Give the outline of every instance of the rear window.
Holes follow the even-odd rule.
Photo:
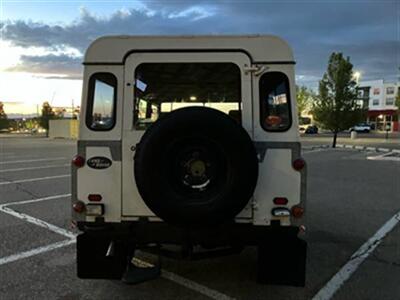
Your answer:
[[[89,80],[88,103],[86,122],[87,127],[93,130],[102,131],[111,130],[115,124],[115,111],[116,97],[117,79],[112,73],[96,73],[91,76]]]
[[[260,122],[263,129],[267,131],[285,131],[289,129],[292,123],[291,116],[290,104],[289,81],[286,75],[280,72],[269,72],[263,74],[260,79],[259,84],[260,106]]]
[[[191,106],[203,106],[213,108],[221,111],[229,115],[240,123],[241,109],[241,80],[239,67],[233,63],[142,63],[135,69],[135,113],[134,111],[135,128],[139,130],[145,129],[152,123],[164,114],[180,108]]]

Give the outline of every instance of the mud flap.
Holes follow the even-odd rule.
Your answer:
[[[79,278],[94,279],[121,279],[122,275],[125,272],[128,253],[128,247],[121,242],[114,241],[114,247],[112,255],[106,256],[110,244],[112,239],[109,237],[84,233],[77,236],[77,274]]]
[[[306,267],[306,261],[307,243],[296,236],[286,237],[277,238],[267,244],[260,245],[258,248],[258,279],[258,283],[296,286],[303,287],[305,286]]]

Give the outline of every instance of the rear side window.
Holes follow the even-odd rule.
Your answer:
[[[112,73],[95,73],[90,77],[89,82],[88,103],[86,119],[86,124],[88,128],[98,131],[102,131],[111,130],[115,124],[115,113],[116,97],[117,79]]]
[[[262,75],[259,82],[260,108],[260,122],[263,129],[267,131],[285,131],[289,129],[292,123],[291,116],[290,104],[289,81],[286,75],[280,72],[269,72]]]

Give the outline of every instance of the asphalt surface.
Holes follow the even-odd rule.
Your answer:
[[[21,253],[67,240],[65,236],[28,222],[22,218],[0,211],[0,299],[202,299],[217,298],[256,299],[312,299],[349,260],[353,253],[400,210],[400,159],[387,160],[367,159],[381,154],[377,153],[345,149],[318,149],[304,151],[304,156],[308,163],[308,197],[305,223],[307,228],[304,238],[308,243],[307,283],[305,288],[260,285],[255,282],[256,272],[256,250],[250,247],[238,255],[192,262],[163,259],[163,268],[168,276],[134,286],[127,286],[118,281],[98,280],[81,280],[76,277],[74,244],[69,245],[27,257],[18,257]],[[70,193],[69,161],[75,152],[74,141],[26,138],[0,138],[0,206],[9,203]],[[396,225],[382,240],[381,244],[375,249],[338,290],[332,299],[400,299],[400,226]],[[5,205],[9,209],[70,231],[70,196],[62,196],[51,200]],[[34,178],[48,178],[36,181],[25,181]],[[146,260],[153,258],[145,255],[141,259]],[[3,262],[11,257],[15,257],[13,261]]]

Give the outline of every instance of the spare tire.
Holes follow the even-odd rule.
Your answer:
[[[258,160],[252,140],[244,129],[229,116],[217,110],[203,107],[189,107],[172,111],[160,118],[147,129],[136,149],[134,160],[134,175],[138,190],[145,203],[156,215],[168,223],[175,225],[199,227],[216,225],[232,221],[237,214],[244,208],[253,194],[256,185],[258,174]]]

